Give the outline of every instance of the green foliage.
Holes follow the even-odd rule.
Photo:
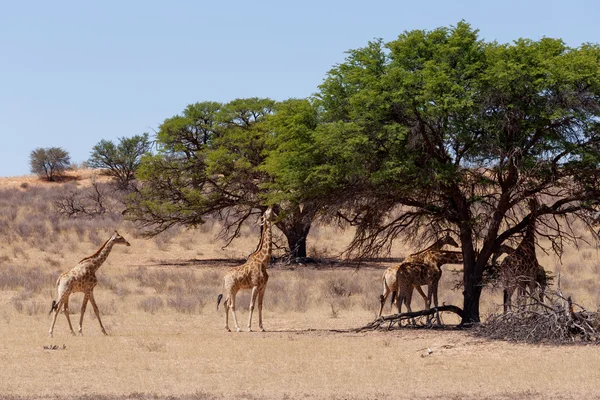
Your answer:
[[[70,167],[70,156],[67,151],[59,147],[51,147],[47,148],[37,148],[30,153],[30,171],[38,176],[43,177],[49,181],[54,181],[64,173],[64,171]]]
[[[150,151],[151,145],[147,132],[142,135],[136,135],[130,138],[120,138],[118,144],[113,143],[112,141],[102,140],[94,146],[89,159],[86,164],[92,168],[98,168],[105,169],[108,175],[113,177],[119,185],[125,187],[135,178],[135,174],[140,165],[142,157]]]
[[[276,130],[285,134],[290,143],[280,142],[268,166],[286,185],[281,186],[295,196],[301,191],[303,200],[328,198],[328,208],[357,226],[357,233],[350,249],[360,256],[370,256],[389,249],[393,240],[401,236],[425,241],[443,231],[452,231],[461,239],[465,258],[465,294],[466,320],[478,320],[478,302],[483,269],[494,250],[521,232],[530,218],[542,219],[555,250],[559,251],[564,241],[577,240],[576,233],[562,226],[560,220],[568,215],[585,219],[599,211],[600,188],[600,133],[597,122],[600,115],[600,49],[594,44],[569,49],[561,40],[545,38],[539,41],[521,39],[509,44],[483,42],[467,23],[461,22],[454,27],[404,33],[392,42],[372,41],[365,48],[349,51],[346,60],[330,71],[310,105],[321,120],[316,124],[306,124],[309,106],[289,105],[291,117],[274,116],[299,122],[279,122]],[[527,215],[526,200],[532,196],[544,203],[534,216]]]
[[[266,131],[264,127],[264,118],[271,113],[274,102],[268,99],[236,99],[226,104],[206,102],[189,105],[182,114],[166,119],[159,129],[157,136],[158,154],[144,158],[138,175],[144,184],[132,207],[134,218],[153,229],[157,233],[175,224],[193,226],[203,223],[205,216],[228,210],[233,213],[241,213],[242,221],[249,216],[254,207],[262,208],[261,184],[269,177],[258,169],[266,154]]]

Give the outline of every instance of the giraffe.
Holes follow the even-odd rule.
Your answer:
[[[259,328],[261,332],[264,332],[262,320],[262,308],[264,295],[268,278],[268,274],[266,270],[271,258],[272,242],[272,222],[274,215],[272,208],[270,206],[262,217],[262,230],[260,243],[256,251],[249,256],[247,261],[243,265],[235,267],[225,274],[223,281],[223,286],[226,297],[224,304],[226,308],[225,329],[230,332],[228,320],[229,320],[229,309],[231,309],[237,332],[241,331],[237,321],[235,310],[235,301],[237,292],[241,289],[252,289],[249,309],[248,332],[252,332],[251,325],[254,307],[256,301],[258,308]],[[219,294],[217,301],[217,310],[221,301],[223,294]]]
[[[382,277],[383,293],[380,297],[380,309],[377,317],[381,317],[385,302],[390,293],[392,293],[392,305],[395,299],[398,289],[397,278],[397,274],[400,264],[387,269]],[[430,254],[441,250],[444,245],[450,245],[448,246],[458,247],[457,243],[450,235],[446,235],[427,248],[416,253],[410,255],[402,262],[424,262],[425,260]],[[426,296],[419,286],[416,286],[416,288],[426,302]]]
[[[535,272],[535,279],[534,277],[535,287],[538,292],[538,297],[540,302],[544,303],[545,292],[547,288],[548,284],[548,274],[544,267],[537,262],[537,266]],[[515,249],[507,245],[503,244],[499,246],[499,250],[495,253],[493,259],[493,263],[495,264],[497,259],[503,254],[511,255],[515,250]],[[519,295],[524,296],[525,292],[520,286],[519,291]]]
[[[72,335],[75,335],[70,319],[68,305],[70,295],[75,292],[84,292],[84,297],[81,309],[78,333],[83,336],[82,327],[82,323],[88,300],[91,302],[93,308],[103,334],[107,335],[100,318],[99,311],[94,298],[93,290],[97,283],[96,272],[106,259],[111,251],[113,245],[118,244],[131,245],[116,230],[111,237],[91,256],[82,259],[75,267],[68,271],[61,274],[56,282],[57,294],[57,300],[53,301],[50,313],[55,312],[49,332],[49,336],[53,337],[53,331],[57,318],[62,306],[64,309],[64,313],[67,319]]]
[[[536,256],[535,235],[536,212],[539,206],[536,198],[529,201],[530,214],[524,237],[518,247],[504,259],[500,266],[500,276],[502,285],[504,289],[504,313],[511,309],[512,305],[511,297],[518,286],[520,295],[524,295],[528,286],[532,294],[536,284],[536,277],[540,266]]]
[[[432,297],[436,308],[438,304],[438,287],[442,272],[441,267],[446,264],[453,264],[462,263],[463,259],[462,252],[456,251],[446,251],[441,250],[429,252],[424,258],[422,262],[416,261],[412,261],[404,262],[399,266],[396,279],[398,283],[398,297],[396,301],[398,308],[398,313],[401,313],[401,306],[403,301],[406,306],[409,313],[411,311],[411,305],[413,288],[416,288],[423,298],[426,308],[429,309]],[[428,295],[424,297],[424,294],[420,287],[422,285],[428,285]],[[438,324],[440,324],[440,320],[439,313],[436,313]]]
[[[439,281],[441,277],[442,271],[437,265],[425,262],[411,261],[407,261],[400,264],[397,274],[398,288],[398,297],[397,299],[398,313],[401,313],[401,306],[403,301],[406,304],[408,312],[412,311],[410,306],[412,297],[413,287],[418,288],[422,285],[428,285],[428,290],[426,298],[424,298],[426,310],[430,309],[432,297],[434,301],[434,305],[437,309],[438,303],[437,291]],[[441,324],[438,312],[436,312],[437,321],[438,325]]]

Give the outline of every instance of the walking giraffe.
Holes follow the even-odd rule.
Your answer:
[[[75,335],[70,319],[68,305],[70,295],[74,292],[84,292],[84,297],[81,309],[78,333],[82,336],[82,323],[88,300],[90,301],[101,328],[102,334],[107,335],[100,318],[99,311],[94,298],[93,290],[97,283],[96,272],[106,259],[111,251],[113,245],[118,244],[130,245],[116,230],[113,235],[101,246],[97,252],[90,256],[83,259],[72,269],[61,274],[56,282],[57,292],[57,300],[53,301],[50,313],[54,312],[52,323],[49,332],[50,337],[52,337],[56,320],[61,308],[64,307],[64,313],[66,317],[72,334]]]
[[[237,333],[241,331],[238,324],[235,309],[236,294],[241,289],[252,289],[249,311],[248,331],[252,332],[251,325],[254,307],[256,301],[258,308],[259,326],[260,332],[264,331],[262,320],[262,308],[264,295],[268,278],[268,274],[266,270],[271,258],[272,242],[272,222],[274,215],[272,208],[270,206],[263,215],[261,223],[263,227],[260,242],[256,251],[249,256],[247,261],[243,265],[235,267],[225,274],[223,282],[224,292],[227,294],[224,303],[226,310],[225,328],[230,331],[228,322],[229,318],[229,309],[231,309]],[[219,294],[217,302],[217,310],[221,301],[223,294]]]
[[[383,292],[380,298],[381,305],[378,315],[380,317],[386,300],[390,293],[392,293],[392,305],[396,297],[398,290],[398,285],[397,276],[398,270],[401,264],[389,268],[385,271],[382,280],[383,288]],[[450,236],[446,235],[427,248],[423,250],[408,256],[403,262],[423,262],[434,253],[440,251],[444,245],[458,247],[458,245],[454,239]],[[414,286],[423,298],[425,302],[427,298],[419,286]]]
[[[502,285],[504,289],[504,313],[511,309],[512,303],[511,299],[515,289],[519,288],[519,295],[523,296],[528,286],[532,295],[536,285],[536,278],[538,275],[540,266],[536,256],[535,235],[536,214],[538,207],[538,203],[536,199],[531,199],[529,202],[530,214],[524,237],[518,247],[504,259],[500,266],[500,276]]]

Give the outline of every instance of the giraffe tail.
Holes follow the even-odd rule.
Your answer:
[[[217,311],[218,309],[223,296],[222,294],[219,294],[217,300]]]
[[[397,296],[397,292],[395,291],[394,290],[391,294],[391,305],[392,307],[395,301]]]
[[[50,314],[56,309],[57,303],[54,299],[52,302],[51,309],[49,313]]]

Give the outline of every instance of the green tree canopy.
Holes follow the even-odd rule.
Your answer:
[[[350,251],[359,256],[369,256],[388,249],[395,238],[426,239],[446,231],[452,232],[461,240],[464,259],[464,323],[478,321],[483,272],[493,253],[506,241],[518,241],[530,218],[538,219],[538,234],[550,239],[554,250],[560,252],[565,241],[578,239],[571,224],[575,217],[587,223],[598,208],[600,196],[600,124],[600,47],[589,44],[570,49],[562,40],[546,38],[536,41],[521,39],[509,44],[482,41],[468,23],[460,22],[455,27],[405,32],[392,42],[373,41],[363,48],[349,51],[346,60],[329,71],[314,100],[323,119],[319,126],[306,132],[309,138],[303,147],[290,147],[278,156],[280,175],[297,186],[310,187],[313,196],[329,193],[329,207],[342,218],[358,227]],[[541,205],[534,213],[528,211],[526,203],[535,197]]]
[[[135,173],[139,167],[142,157],[151,150],[151,144],[148,134],[144,133],[143,135],[135,135],[131,138],[121,137],[118,144],[111,141],[102,140],[93,147],[90,157],[87,162],[88,167],[105,169],[108,175],[113,177],[121,187],[127,187],[131,181],[135,178]]]
[[[59,147],[51,147],[47,148],[35,148],[30,154],[30,168],[31,172],[45,178],[49,181],[53,181],[64,173],[64,171],[70,167],[70,156],[67,151]]]
[[[145,157],[139,172],[143,185],[131,205],[130,216],[144,225],[152,228],[151,233],[157,233],[177,224],[192,226],[202,224],[207,216],[218,214],[226,221],[224,234],[230,241],[237,236],[242,223],[254,214],[262,213],[275,199],[272,172],[264,165],[277,140],[268,122],[269,117],[273,115],[276,103],[269,99],[237,99],[225,104],[206,102],[189,105],[182,114],[168,119],[160,126],[157,136],[158,151],[156,155]],[[286,237],[292,256],[306,257],[306,238],[316,211],[310,207],[301,207],[294,201],[275,207],[280,216],[276,223]]]

